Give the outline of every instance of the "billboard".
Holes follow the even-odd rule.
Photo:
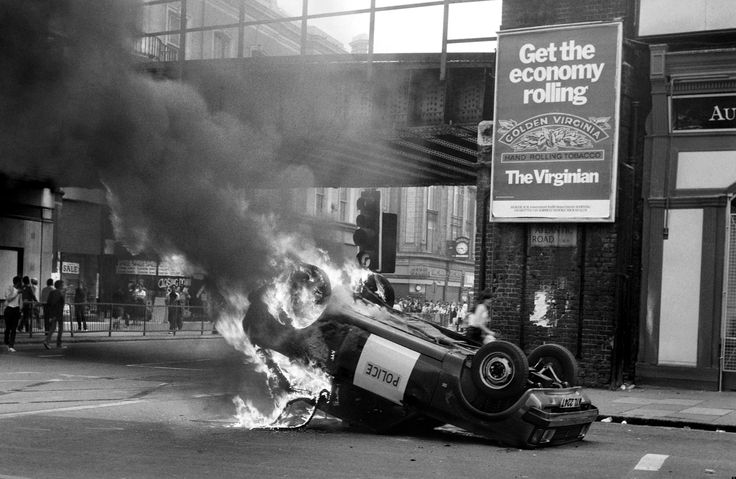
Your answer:
[[[617,162],[622,30],[620,22],[581,24],[500,32],[498,37],[493,144],[493,172],[491,178],[491,221],[539,222],[552,221],[614,221]]]

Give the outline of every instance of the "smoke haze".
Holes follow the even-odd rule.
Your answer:
[[[284,143],[274,129],[247,125],[226,112],[213,112],[194,88],[180,82],[152,79],[148,74],[136,73],[131,54],[138,10],[134,0],[0,0],[0,163],[0,171],[11,178],[50,181],[57,186],[103,187],[107,190],[117,237],[134,252],[151,251],[163,254],[179,253],[227,288],[249,291],[279,268],[278,259],[302,249],[315,250],[309,241],[290,235],[283,217],[269,210],[273,203],[258,201],[251,190],[280,178],[280,187],[310,186],[311,174],[306,168],[280,168],[275,160]]]

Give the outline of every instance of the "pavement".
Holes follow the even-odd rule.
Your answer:
[[[616,423],[680,427],[736,433],[736,391],[723,392],[681,389],[642,385],[624,385],[620,389],[584,388],[585,392],[599,411],[598,421]],[[123,328],[113,331],[74,331],[72,337],[67,329],[64,334],[64,344],[68,346],[77,342],[115,341],[157,339],[162,340],[193,339],[198,338],[204,340],[220,338],[220,334],[212,333],[211,323],[185,323],[184,330],[169,335],[165,327],[153,328],[145,331],[140,327]],[[35,332],[31,338],[27,333],[18,333],[16,340],[16,350],[21,351],[36,348],[42,348],[43,335]],[[3,348],[2,354],[7,354]]]
[[[640,385],[630,385],[623,388],[614,390],[591,388],[584,389],[592,402],[599,410],[599,421],[620,423],[680,427],[729,432],[736,432],[736,391],[723,392],[680,389]]]

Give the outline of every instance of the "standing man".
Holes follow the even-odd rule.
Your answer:
[[[59,349],[62,345],[62,336],[64,320],[63,315],[65,302],[63,289],[64,285],[63,281],[57,280],[54,284],[55,289],[52,290],[49,294],[46,304],[49,315],[49,327],[43,344],[46,349],[49,349],[49,343],[56,327],[58,324],[58,331],[56,344]]]
[[[49,314],[47,302],[50,292],[54,290],[54,280],[50,278],[46,282],[46,286],[42,289],[39,300],[42,305],[43,310],[44,324],[44,332],[48,332],[49,328]]]
[[[12,281],[12,285],[7,289],[5,294],[6,304],[4,312],[5,325],[4,338],[4,343],[8,348],[8,352],[15,352],[14,345],[17,329],[21,314],[22,290],[21,276],[15,276]]]
[[[74,297],[75,309],[74,307],[76,319],[78,326],[78,331],[82,331],[82,326],[86,332],[87,329],[86,318],[85,319],[84,311],[86,300],[86,293],[83,286],[83,283],[80,281],[77,288],[76,288]]]
[[[34,327],[37,329],[41,328],[40,308],[40,304],[39,295],[40,292],[38,283],[38,279],[34,277],[35,278],[31,278],[31,286],[33,294],[36,299],[35,303],[33,305],[33,310],[32,319],[34,323]]]
[[[22,278],[22,287],[21,291],[22,299],[22,317],[18,331],[23,331],[30,332],[32,327],[32,319],[34,306],[37,301],[37,298],[34,293],[30,279],[27,275]]]
[[[168,334],[173,334],[176,330],[179,324],[180,319],[179,299],[179,295],[177,294],[176,287],[172,285],[168,296],[168,314],[169,330]]]

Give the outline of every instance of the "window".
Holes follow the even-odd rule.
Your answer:
[[[215,31],[213,35],[213,58],[229,58],[232,56],[231,52],[231,48],[232,42],[230,36],[226,33],[222,31]]]
[[[417,229],[417,217],[418,211],[417,207],[418,197],[418,188],[414,187],[408,187],[405,191],[405,201],[404,210],[406,211],[404,229],[404,242],[411,245],[417,241],[416,235]]]
[[[427,251],[434,254],[436,247],[436,237],[435,239],[437,228],[437,212],[427,211],[427,236],[426,241],[427,247]]]
[[[169,7],[167,11],[167,21],[166,30],[170,31],[181,30],[181,15],[179,11]],[[178,34],[167,35],[166,42],[174,46],[179,47],[180,45],[180,35]]]
[[[343,222],[347,222],[348,196],[348,190],[345,188],[340,188],[339,193],[339,208],[338,212],[339,216],[339,221]]]
[[[451,225],[451,237],[453,240],[459,237],[464,236],[460,225],[453,222]]]
[[[433,211],[438,211],[436,197],[435,199],[436,193],[436,187],[432,186],[426,188],[427,202],[427,209]]]
[[[325,209],[325,188],[317,188],[315,198],[315,212],[316,216],[323,216]]]

